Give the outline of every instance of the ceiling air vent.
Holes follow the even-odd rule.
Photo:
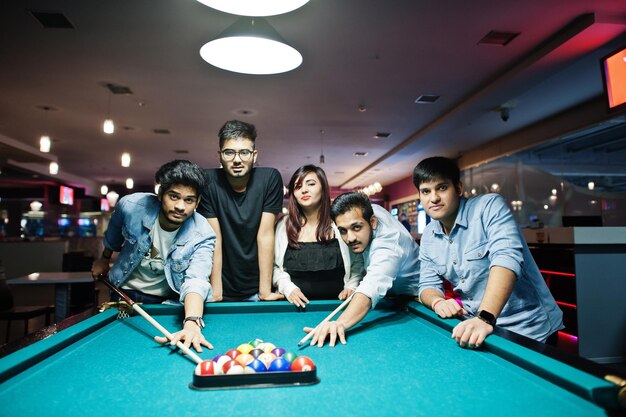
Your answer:
[[[521,33],[517,32],[509,32],[495,31],[491,31],[481,39],[477,44],[496,45],[505,46],[509,43]]]
[[[104,83],[104,86],[113,94],[120,95],[118,94],[125,95],[131,95],[133,94],[132,90],[128,87],[126,86],[118,85],[111,83]]]
[[[374,138],[379,139],[385,139],[391,136],[391,133],[385,132],[377,132],[374,136]]]
[[[158,134],[170,134],[170,131],[167,129],[153,129],[153,133]]]
[[[361,157],[364,157],[368,155],[368,152],[355,152],[354,151],[353,156]]]
[[[418,104],[431,104],[438,100],[441,97],[438,95],[428,94],[424,94],[415,99],[415,103]]]
[[[57,28],[64,29],[74,29],[74,27],[70,21],[60,12],[46,11],[38,11],[32,10],[28,12],[45,28],[53,29]]]
[[[174,150],[174,153],[179,154],[189,154],[189,151],[187,150]]]

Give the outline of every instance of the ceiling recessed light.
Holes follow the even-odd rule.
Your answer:
[[[431,104],[438,100],[440,97],[439,95],[431,94],[423,94],[416,98],[415,101],[416,104]]]
[[[521,33],[517,32],[510,32],[498,31],[492,30],[483,37],[478,43],[480,45],[492,45],[505,46],[518,36]]]

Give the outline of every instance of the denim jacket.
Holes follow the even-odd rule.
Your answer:
[[[113,251],[120,252],[115,263],[109,273],[109,280],[115,285],[119,287],[127,281],[133,271],[140,263],[145,254],[150,250],[152,243],[150,232],[160,213],[161,204],[156,195],[148,193],[135,193],[124,197],[119,201],[112,216],[104,237],[104,246]],[[212,268],[212,261],[216,235],[204,217],[194,212],[181,226],[166,257],[164,270],[167,282],[172,290],[179,294],[181,304],[189,292],[197,293],[207,300],[212,294],[209,278]]]
[[[432,221],[424,231],[421,242],[420,260],[421,264],[420,293],[427,288],[437,289],[443,294],[443,279],[453,284],[454,291],[460,294],[464,309],[475,316],[484,296],[491,266],[503,267],[515,273],[517,279],[514,288],[497,321],[498,326],[542,342],[554,332],[562,328],[562,314],[550,292],[504,199],[499,194],[487,194],[469,199],[461,199],[455,224],[449,235],[445,234],[439,221]]]

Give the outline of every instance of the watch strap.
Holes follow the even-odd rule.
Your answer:
[[[205,325],[203,320],[202,317],[198,316],[187,316],[183,321],[183,326],[187,321],[191,321],[197,324],[200,329],[204,329]]]

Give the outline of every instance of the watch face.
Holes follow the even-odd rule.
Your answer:
[[[494,315],[484,310],[480,310],[482,311],[479,311],[478,316],[480,319],[493,326],[495,325],[496,320]]]

